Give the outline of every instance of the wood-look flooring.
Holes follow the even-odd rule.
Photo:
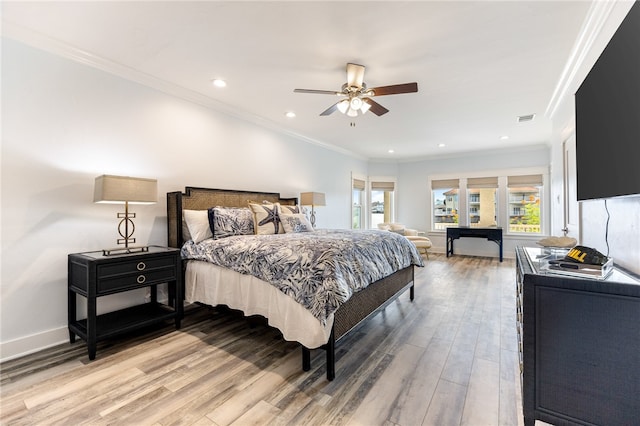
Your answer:
[[[180,331],[169,325],[98,344],[97,358],[90,362],[82,339],[1,364],[1,425],[63,424],[68,425],[192,425],[332,424],[343,425],[522,425],[515,319],[515,265],[511,259],[500,263],[498,259],[431,254],[425,268],[416,268],[416,297],[412,303],[406,293],[338,344],[335,381],[326,381],[323,350],[312,351],[312,371],[302,372],[299,345],[282,340],[278,332],[261,321],[250,321],[233,311],[195,306],[188,309]]]

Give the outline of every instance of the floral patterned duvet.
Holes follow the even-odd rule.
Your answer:
[[[192,241],[186,242],[181,250],[183,259],[206,261],[228,268],[240,273],[252,275],[273,285],[305,307],[324,325],[328,316],[355,293],[374,282],[410,265],[424,266],[423,261],[413,244],[403,236],[392,232],[375,230],[318,230],[311,232],[269,235],[252,235],[234,236],[215,240],[209,239],[196,244]]]

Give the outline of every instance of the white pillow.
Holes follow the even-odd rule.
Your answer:
[[[281,212],[279,216],[281,224],[284,229],[285,233],[311,232],[313,229],[312,225],[303,213],[299,213],[287,214]]]
[[[214,238],[210,228],[207,210],[183,210],[184,219],[186,222],[192,240],[197,243],[209,238]]]

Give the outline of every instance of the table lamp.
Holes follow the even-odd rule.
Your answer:
[[[306,206],[310,205],[312,209],[311,212],[310,221],[314,229],[315,227],[315,213],[314,206],[326,206],[325,198],[325,194],[317,192],[305,192],[300,194],[301,198],[300,204]]]
[[[136,240],[132,236],[135,230],[135,226],[132,219],[136,217],[136,213],[129,213],[129,204],[153,204],[157,202],[157,180],[124,176],[103,175],[95,178],[94,195],[94,203],[125,204],[125,213],[118,213],[117,217],[121,219],[118,226],[118,232],[122,238],[117,240],[117,245],[124,245],[124,248],[106,249],[102,251],[105,256],[117,254],[148,251],[148,246],[136,247],[130,246],[130,243],[135,243]]]

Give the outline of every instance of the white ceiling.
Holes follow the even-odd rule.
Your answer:
[[[63,46],[86,62],[212,106],[223,111],[320,143],[351,152],[365,158],[406,160],[446,154],[548,143],[552,126],[545,113],[590,6],[590,1],[479,1],[275,2],[271,1],[195,2],[2,2],[2,10],[5,33],[16,38],[49,41],[49,46]],[[318,115],[337,100],[330,95],[294,94],[293,88],[338,90],[346,80],[345,68],[347,61],[366,65],[365,81],[369,87],[417,81],[419,93],[378,97],[374,99],[391,111],[380,117],[370,114],[352,119],[337,112],[325,118]],[[211,85],[212,78],[224,78],[229,85],[222,90]],[[533,122],[518,123],[516,117],[536,113]],[[291,110],[298,115],[291,120],[284,115]]]

